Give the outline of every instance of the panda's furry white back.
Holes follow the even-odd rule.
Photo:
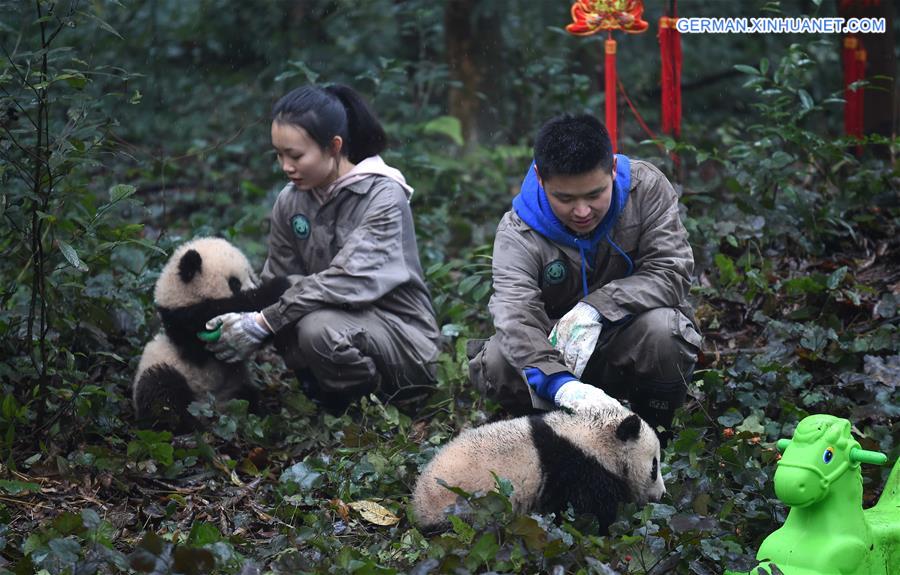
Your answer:
[[[621,501],[645,502],[658,499],[666,492],[659,470],[659,441],[652,429],[635,414],[623,410],[613,411],[571,413],[555,411],[541,415],[496,422],[464,431],[440,450],[422,472],[415,486],[412,502],[414,514],[419,525],[429,531],[447,526],[447,510],[456,510],[457,495],[439,484],[437,479],[471,493],[491,491],[496,486],[491,471],[510,481],[513,487],[511,502],[516,512],[559,511],[570,502],[577,511],[595,513],[603,530],[614,520],[616,508]]]

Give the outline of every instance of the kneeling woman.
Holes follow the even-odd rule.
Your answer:
[[[305,86],[288,93],[274,105],[271,138],[280,166],[291,182],[281,191],[272,210],[267,259],[261,277],[289,276],[292,285],[277,303],[257,312],[221,315],[210,322],[222,322],[222,338],[209,346],[220,359],[239,361],[248,357],[272,335],[288,367],[295,371],[311,395],[327,405],[338,408],[367,393],[377,392],[388,400],[413,398],[429,391],[434,382],[439,332],[418,255],[409,199],[413,191],[399,171],[386,165],[378,154],[386,147],[386,133],[360,96],[350,88]]]

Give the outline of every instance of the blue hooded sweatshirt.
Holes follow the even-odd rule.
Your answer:
[[[599,225],[586,237],[579,237],[563,225],[553,212],[545,192],[538,179],[532,163],[521,186],[520,192],[513,200],[513,207],[520,218],[534,230],[546,238],[558,244],[578,248],[581,258],[581,277],[584,296],[588,295],[587,271],[595,259],[600,242],[605,240],[616,250],[623,255],[628,265],[628,275],[633,271],[633,263],[624,251],[611,239],[609,235],[624,207],[630,191],[630,162],[627,156],[616,154],[617,166],[609,209]],[[525,373],[528,382],[539,396],[552,402],[556,393],[563,384],[576,379],[570,372],[561,372],[548,377],[536,368],[526,368]]]

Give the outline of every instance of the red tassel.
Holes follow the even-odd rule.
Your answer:
[[[844,110],[844,122],[845,134],[849,136],[856,136],[857,106],[857,91],[851,90],[850,85],[857,80],[856,76],[857,72],[856,53],[859,44],[858,40],[855,36],[849,35],[844,37],[843,44],[842,56],[844,83],[845,109]]]
[[[861,139],[864,135],[864,88],[860,87],[856,90],[855,123],[855,135]],[[855,56],[855,60],[856,68],[855,77],[856,81],[865,79],[865,71],[867,60],[867,51],[860,45],[856,51]]]
[[[610,37],[605,42],[605,96],[606,100],[605,105],[606,126],[611,140],[614,154],[617,152],[617,118],[616,95],[617,74],[616,73],[616,41],[612,38],[610,33]]]
[[[671,23],[671,35],[672,53],[674,64],[674,76],[672,86],[675,104],[674,111],[673,126],[675,135],[680,137],[681,133],[682,108],[681,89],[682,56],[681,33],[675,28],[677,17],[673,16]]]
[[[682,58],[680,32],[675,28],[677,17],[660,17],[658,38],[660,44],[661,66],[662,118],[662,132],[680,136],[682,111],[681,106],[681,78]]]

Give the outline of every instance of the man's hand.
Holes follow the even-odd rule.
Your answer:
[[[600,313],[592,306],[584,302],[579,302],[557,322],[550,334],[549,339],[552,345],[562,354],[564,363],[575,376],[580,378],[595,348],[601,332]]]
[[[575,411],[581,411],[607,409],[614,410],[625,410],[624,406],[600,389],[577,380],[573,380],[561,385],[554,398],[554,402],[557,406]]]
[[[257,350],[261,347],[267,337],[271,334],[258,318],[260,312],[247,312],[243,313],[229,313],[218,316],[207,322],[206,329],[212,330],[221,325],[221,335],[217,341],[205,345],[219,360],[232,363],[246,360]]]

